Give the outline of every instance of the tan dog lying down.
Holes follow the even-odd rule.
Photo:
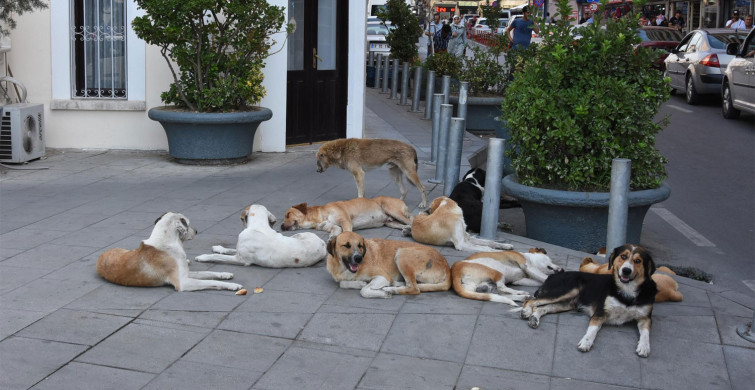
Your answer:
[[[408,181],[418,189],[423,197],[419,207],[427,207],[426,191],[417,174],[417,152],[412,146],[400,141],[387,139],[362,139],[350,138],[330,141],[322,145],[316,154],[317,164],[317,172],[323,173],[331,165],[335,165],[352,173],[356,183],[358,192],[357,197],[365,197],[364,182],[365,171],[380,167],[387,164],[389,168],[389,172],[399,188],[401,195],[400,199],[404,200],[408,192],[403,179],[404,174]]]
[[[503,303],[516,306],[515,301],[524,301],[530,294],[525,291],[514,290],[506,286],[506,283],[525,286],[540,286],[548,276],[557,272],[562,272],[564,269],[554,264],[542,248],[531,248],[528,253],[512,251],[490,252],[483,252],[474,254],[461,261],[454,263],[451,269],[453,287],[457,294],[465,298]]]
[[[658,271],[670,274],[675,274],[671,269],[661,266],[656,269],[657,272],[651,275],[652,280],[656,283],[658,291],[655,297],[655,302],[661,302],[670,301],[679,302],[683,300],[683,296],[678,290],[678,283],[670,276],[662,273],[658,273]],[[586,257],[582,262],[579,269],[582,272],[586,272],[598,274],[610,274],[613,272],[608,269],[608,264],[600,264],[590,257]]]
[[[512,245],[474,237],[467,232],[462,210],[454,201],[446,197],[442,196],[433,200],[428,210],[415,216],[410,229],[404,229],[404,235],[411,235],[413,239],[420,243],[443,246],[450,243],[459,251],[488,251],[492,249],[508,250],[513,249]]]
[[[354,232],[344,232],[328,242],[327,269],[333,278],[342,288],[361,289],[361,295],[366,298],[389,298],[393,294],[417,294],[430,291],[447,291],[451,285],[450,271],[446,259],[433,248],[415,243],[382,239],[366,239]]]
[[[322,206],[309,206],[305,203],[293,206],[286,213],[281,228],[284,230],[315,229],[329,232],[331,239],[344,231],[349,231],[386,226],[397,229],[403,229],[410,225],[412,220],[411,214],[405,203],[400,199],[382,196],[373,199],[363,198],[357,198],[346,201],[340,201],[328,203]]]
[[[101,254],[97,262],[97,273],[106,280],[113,283],[126,286],[153,287],[170,284],[178,291],[191,291],[209,289],[239,290],[243,287],[238,284],[209,279],[233,279],[233,273],[204,271],[196,272],[190,272],[188,268],[188,261],[181,242],[195,238],[197,231],[189,226],[189,221],[183,215],[169,212],[164,214],[155,222],[155,226],[149,238],[143,241],[138,249],[130,250],[119,248],[110,249]]]

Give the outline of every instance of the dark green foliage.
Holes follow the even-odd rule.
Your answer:
[[[384,12],[380,13],[379,17],[383,22],[390,21],[392,28],[389,29],[389,33],[386,37],[386,42],[390,47],[391,51],[390,56],[403,62],[414,63],[418,57],[417,41],[422,34],[422,29],[416,16],[411,11],[408,4],[402,0],[389,0],[386,4],[386,8]]]
[[[507,83],[509,75],[508,70],[498,61],[498,53],[493,50],[484,49],[479,47],[475,47],[471,49],[473,53],[472,57],[468,57],[464,62],[460,80],[469,82],[469,94],[473,96],[501,96]]]
[[[496,3],[496,5],[484,5],[480,6],[481,10],[481,16],[487,19],[488,26],[490,26],[493,32],[497,27],[498,19],[500,16],[500,11],[501,7]]]
[[[16,27],[16,22],[13,18],[14,14],[19,16],[26,12],[32,11],[36,9],[42,9],[47,8],[47,4],[41,0],[0,0],[0,34],[9,34],[11,30]]]
[[[658,123],[653,120],[661,104],[669,98],[668,82],[650,66],[657,54],[642,47],[634,48],[640,42],[636,32],[638,15],[631,13],[617,22],[607,21],[602,29],[600,21],[581,29],[582,39],[575,39],[563,16],[572,14],[567,0],[558,0],[557,26],[543,26],[545,42],[533,49],[531,56],[522,57],[522,67],[514,72],[514,80],[508,85],[502,108],[502,119],[508,121],[515,147],[508,152],[521,183],[526,185],[578,191],[605,191],[609,190],[612,158],[631,158],[631,190],[657,188],[666,176],[665,167],[666,160],[655,147],[655,136],[667,123],[667,118]],[[641,7],[644,2],[635,2],[635,7]]]
[[[430,56],[425,60],[424,67],[428,70],[432,70],[436,72],[436,77],[447,75],[457,79],[460,77],[462,66],[462,59],[446,52],[439,52]]]
[[[200,112],[223,112],[244,110],[257,103],[267,94],[262,84],[263,78],[264,59],[270,55],[269,50],[276,43],[270,36],[293,27],[284,28],[284,8],[269,5],[265,0],[136,0],[138,7],[146,11],[146,15],[134,19],[133,26],[136,35],[147,42],[159,47],[171,70],[174,80],[167,92],[162,93],[161,97],[164,102]]]

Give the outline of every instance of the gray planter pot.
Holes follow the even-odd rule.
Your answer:
[[[554,190],[525,186],[518,183],[516,175],[511,174],[503,179],[502,186],[506,193],[517,198],[521,203],[525,217],[527,237],[541,241],[589,253],[596,253],[600,248],[605,246],[607,231],[609,193],[597,192],[578,192]],[[670,189],[665,183],[660,187],[655,189],[630,192],[627,228],[627,243],[639,244],[644,217],[651,205],[666,200],[670,195]]]
[[[161,123],[167,135],[169,147],[169,153],[177,162],[186,164],[209,165],[237,164],[246,162],[253,151],[253,143],[256,130],[261,122],[268,120],[272,117],[272,110],[262,107],[257,107],[254,111],[222,113],[203,113],[183,111],[170,106],[154,107],[148,111],[148,117]]]
[[[466,130],[482,132],[495,132],[500,131],[503,127],[503,123],[497,119],[501,116],[501,109],[503,97],[481,97],[471,96],[467,98],[467,113]],[[459,100],[457,95],[451,95],[449,99],[451,104],[458,105]]]

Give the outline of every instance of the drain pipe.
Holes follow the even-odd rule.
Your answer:
[[[610,255],[614,249],[626,243],[628,211],[628,202],[631,171],[631,160],[623,158],[613,158],[612,163],[610,191],[607,232],[606,245],[606,254]]]
[[[498,138],[490,138],[487,152],[486,179],[484,186],[483,205],[480,236],[483,238],[493,240],[497,239],[497,229],[499,213],[501,186],[503,171],[505,140]]]

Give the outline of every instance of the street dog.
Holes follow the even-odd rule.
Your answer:
[[[346,201],[340,201],[328,203],[322,206],[309,206],[305,203],[293,206],[286,212],[281,230],[315,229],[329,232],[331,239],[344,231],[349,231],[386,226],[397,229],[403,229],[411,225],[412,217],[408,208],[404,202],[397,198],[379,196],[372,199],[366,198],[357,198]]]
[[[506,283],[525,286],[540,286],[548,276],[557,272],[563,272],[563,268],[555,265],[542,248],[531,248],[528,253],[514,251],[484,252],[474,254],[461,261],[455,262],[451,268],[453,287],[457,294],[464,298],[505,303],[514,306],[519,306],[515,301],[523,301],[530,296],[529,292],[516,290],[508,287]]]
[[[366,239],[354,232],[344,232],[329,241],[328,246],[327,270],[342,289],[361,289],[360,295],[366,298],[388,298],[395,294],[417,295],[421,292],[446,291],[451,287],[450,271],[446,259],[434,248],[410,242],[381,239]]]
[[[423,197],[419,207],[426,207],[427,203],[426,191],[417,175],[417,154],[415,149],[410,145],[400,141],[387,139],[362,139],[350,138],[348,139],[339,139],[327,142],[321,146],[316,154],[317,166],[317,172],[322,173],[331,165],[335,165],[352,173],[355,180],[358,192],[357,197],[361,198],[365,196],[364,183],[364,172],[387,164],[391,176],[396,183],[401,193],[400,199],[404,200],[408,192],[403,179],[404,174],[408,181],[418,189]]]
[[[637,321],[640,338],[635,352],[641,357],[647,357],[650,352],[649,334],[654,298],[657,292],[656,284],[651,277],[655,270],[655,264],[649,252],[642,247],[626,244],[615,249],[609,259],[609,267],[611,275],[596,274],[572,271],[550,275],[535,294],[535,299],[525,301],[520,314],[523,319],[528,319],[530,327],[537,328],[543,315],[576,309],[590,315],[588,330],[578,344],[578,349],[585,353],[592,348],[596,335],[604,323],[620,325],[633,320]]]
[[[462,209],[463,217],[467,227],[467,231],[478,233],[480,232],[483,204],[482,200],[484,192],[484,188],[486,172],[482,169],[474,168],[464,174],[463,180],[454,187],[449,197]]]
[[[312,232],[299,233],[289,237],[283,235],[272,228],[278,219],[263,206],[255,204],[247,207],[242,211],[241,220],[246,227],[239,235],[235,250],[218,245],[212,247],[214,254],[204,254],[194,258],[200,262],[214,262],[247,266],[256,265],[273,268],[294,267],[307,267],[315,264],[326,257],[326,243]]]
[[[655,303],[668,301],[679,302],[683,300],[683,294],[678,291],[678,283],[672,277],[666,274],[676,274],[670,269],[663,266],[659,266],[651,277],[656,284],[658,289],[655,299]],[[612,274],[608,263],[604,264],[600,264],[590,257],[585,257],[578,269],[582,272],[586,272],[598,274]]]
[[[442,246],[451,243],[457,251],[488,251],[492,249],[508,250],[513,249],[513,245],[473,237],[467,232],[461,208],[452,199],[442,196],[432,201],[428,210],[415,216],[410,227],[403,230],[405,236],[411,235],[415,241],[426,244]]]
[[[173,286],[176,291],[192,291],[210,289],[238,290],[243,287],[239,284],[220,281],[211,279],[227,280],[233,278],[233,273],[204,271],[190,272],[188,268],[189,262],[181,242],[193,239],[197,233],[195,229],[189,226],[189,220],[181,214],[167,212],[155,221],[155,226],[149,238],[143,241],[138,249],[130,250],[119,248],[110,249],[101,254],[97,262],[97,273],[106,280],[115,284],[127,286],[154,287],[168,284]]]

